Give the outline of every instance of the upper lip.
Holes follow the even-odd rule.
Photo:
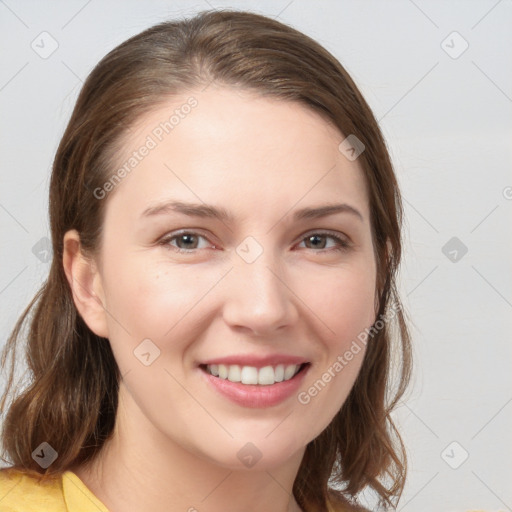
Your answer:
[[[218,364],[229,365],[250,366],[260,368],[267,366],[275,366],[280,364],[289,365],[300,365],[309,362],[304,358],[299,356],[287,355],[288,354],[248,355],[239,354],[237,355],[233,355],[210,359],[201,363],[200,365],[207,365]]]

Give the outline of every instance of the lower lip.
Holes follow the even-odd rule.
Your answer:
[[[247,385],[240,383],[236,383],[212,375],[201,369],[199,370],[207,381],[214,389],[227,398],[241,406],[253,408],[262,408],[274,406],[284,401],[297,392],[310,366],[309,363],[291,379],[270,385]]]

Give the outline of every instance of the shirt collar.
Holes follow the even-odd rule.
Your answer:
[[[89,490],[76,474],[71,471],[66,471],[62,476],[63,492],[67,510],[69,512],[109,512],[105,505],[99,501],[97,497]]]

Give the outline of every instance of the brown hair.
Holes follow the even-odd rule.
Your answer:
[[[350,395],[329,426],[307,448],[292,489],[295,497],[305,511],[321,511],[352,500],[363,488],[373,488],[382,504],[394,504],[402,493],[406,472],[406,451],[389,415],[404,392],[410,376],[411,350],[408,331],[395,286],[395,277],[400,260],[402,207],[399,190],[383,137],[372,112],[345,69],[329,52],[305,35],[277,21],[253,13],[230,11],[203,12],[188,20],[161,23],[125,41],[103,58],[86,79],[56,154],[50,185],[49,209],[54,259],[47,280],[19,319],[1,356],[4,369],[11,354],[10,376],[0,407],[3,413],[13,382],[17,340],[27,338],[26,356],[31,379],[28,387],[10,402],[3,424],[3,451],[12,467],[49,478],[95,457],[113,431],[117,406],[119,371],[108,341],[92,333],[77,312],[63,268],[63,236],[71,228],[79,232],[83,249],[93,254],[98,250],[105,201],[93,199],[93,193],[112,172],[115,150],[134,123],[145,113],[173,95],[212,83],[241,87],[271,97],[304,104],[334,124],[344,136],[355,135],[366,147],[358,158],[365,175],[369,197],[372,232],[377,268],[377,319],[395,310],[396,331],[392,337],[388,322],[372,333],[361,369]],[[59,453],[54,463],[44,471],[32,458],[32,451],[45,440]],[[399,341],[396,361],[392,343]],[[30,325],[26,336],[22,336],[26,322]]]

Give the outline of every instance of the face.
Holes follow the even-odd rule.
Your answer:
[[[121,372],[120,401],[146,435],[156,435],[204,459],[229,468],[248,468],[247,455],[261,457],[257,468],[270,468],[298,454],[325,429],[343,404],[358,374],[365,353],[363,344],[353,345],[358,335],[375,321],[375,265],[366,187],[359,161],[350,161],[337,149],[344,136],[316,113],[299,104],[261,97],[251,92],[212,87],[175,98],[141,119],[125,140],[114,171],[129,163],[122,172],[96,195],[107,204],[98,263],[98,295],[104,303],[106,332]],[[177,109],[171,128],[164,124]]]

